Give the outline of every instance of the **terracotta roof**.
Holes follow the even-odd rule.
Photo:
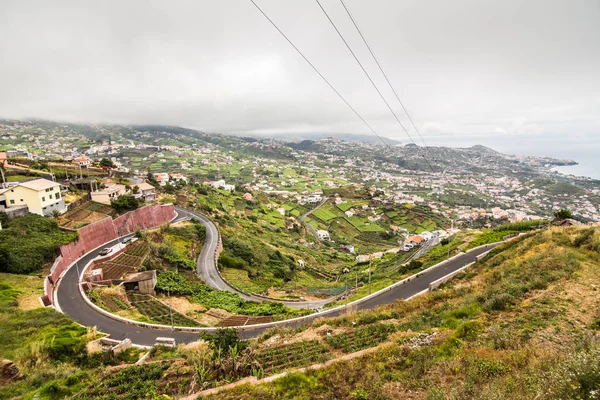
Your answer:
[[[423,239],[421,236],[417,235],[413,236],[411,236],[406,240],[411,241],[416,243],[420,243],[424,240]]]

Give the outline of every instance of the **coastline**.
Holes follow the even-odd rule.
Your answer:
[[[550,171],[559,173],[563,175],[570,175],[578,177],[582,177],[587,179],[596,180],[600,180],[600,170],[596,169],[591,166],[588,166],[584,164],[577,163],[572,165],[567,165],[553,166]]]

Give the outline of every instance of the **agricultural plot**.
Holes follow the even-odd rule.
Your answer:
[[[178,363],[164,362],[158,362],[149,364],[124,368],[114,373],[107,373],[104,377],[73,397],[80,400],[93,399],[136,399],[165,397],[166,398],[177,398],[188,394],[194,383],[194,369]]]
[[[171,314],[172,312],[173,324],[177,326],[200,326],[197,322],[175,311],[170,310],[167,306],[158,301],[151,296],[128,292],[128,301],[135,307],[137,308],[140,313],[147,317],[153,322],[165,325],[171,325]]]
[[[367,218],[353,217],[345,217],[345,220],[361,232],[382,232],[386,230],[375,222],[370,222]]]
[[[336,204],[336,207],[343,212],[347,211],[348,210],[353,207],[353,204],[350,202],[346,201],[346,202],[338,204]]]
[[[336,213],[324,206],[313,211],[312,214],[313,215],[323,221],[329,221],[339,216]]]
[[[324,342],[317,340],[310,340],[293,343],[289,345],[268,348],[264,349],[257,353],[256,358],[261,367],[262,371],[266,374],[271,374],[280,372],[286,369],[306,366],[327,361],[331,358],[329,346]]]
[[[326,339],[329,345],[346,353],[356,352],[365,348],[372,347],[386,340],[390,334],[396,331],[395,326],[390,324],[374,324],[359,328],[358,328],[346,333],[328,337]]]
[[[118,296],[111,294],[106,293],[102,293],[100,296],[100,300],[104,308],[111,312],[117,312],[122,310],[126,310],[130,308],[130,306]]]
[[[147,245],[142,242],[136,242],[129,246],[126,251],[114,259],[100,264],[99,267],[102,268],[104,279],[121,279],[126,275],[134,272],[139,268],[150,251]]]

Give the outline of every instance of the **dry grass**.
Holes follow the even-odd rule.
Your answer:
[[[25,310],[37,308],[42,306],[39,301],[39,297],[44,296],[43,285],[43,275],[20,275],[4,273],[0,273],[0,282],[6,283],[18,290],[20,293],[17,298],[18,306],[21,309]]]
[[[183,297],[174,296],[168,297],[163,294],[158,296],[158,299],[165,304],[171,304],[172,308],[176,311],[182,314],[194,319],[201,318],[203,313],[206,311],[206,308],[200,304],[190,302],[187,298]]]

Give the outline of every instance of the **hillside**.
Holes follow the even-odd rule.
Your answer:
[[[116,357],[96,352],[87,342],[97,336],[93,330],[85,330],[71,323],[65,315],[40,307],[32,299],[41,292],[41,277],[3,274],[0,289],[0,319],[9,323],[0,324],[0,354],[13,360],[23,378],[0,381],[0,397],[78,398],[135,399],[166,395],[177,398],[244,379],[249,381],[287,371],[287,376],[257,385],[240,382],[233,388],[208,395],[216,399],[307,399],[594,399],[600,387],[598,332],[600,328],[600,304],[597,293],[600,280],[600,228],[549,228],[530,233],[493,251],[489,256],[439,290],[413,299],[376,309],[318,321],[307,327],[269,331],[253,341],[239,342],[232,331],[223,330],[207,344],[201,341],[172,350],[159,348],[152,351],[144,366],[132,365],[142,354],[134,348]],[[293,370],[313,365],[314,369],[299,373]]]
[[[600,265],[600,228],[552,228],[541,232],[528,235],[495,251],[482,262],[440,290],[406,302],[325,322],[327,330],[312,329],[312,335],[320,342],[333,343],[324,332],[359,331],[365,327],[389,324],[394,327],[385,344],[364,356],[309,372],[293,373],[269,383],[256,386],[245,385],[219,393],[211,398],[228,399],[316,398],[389,399],[506,399],[558,399],[595,398],[600,387],[600,350],[597,332],[600,327],[600,304],[597,294]],[[281,331],[266,339],[264,343],[294,342],[300,337],[308,337],[307,332]]]

